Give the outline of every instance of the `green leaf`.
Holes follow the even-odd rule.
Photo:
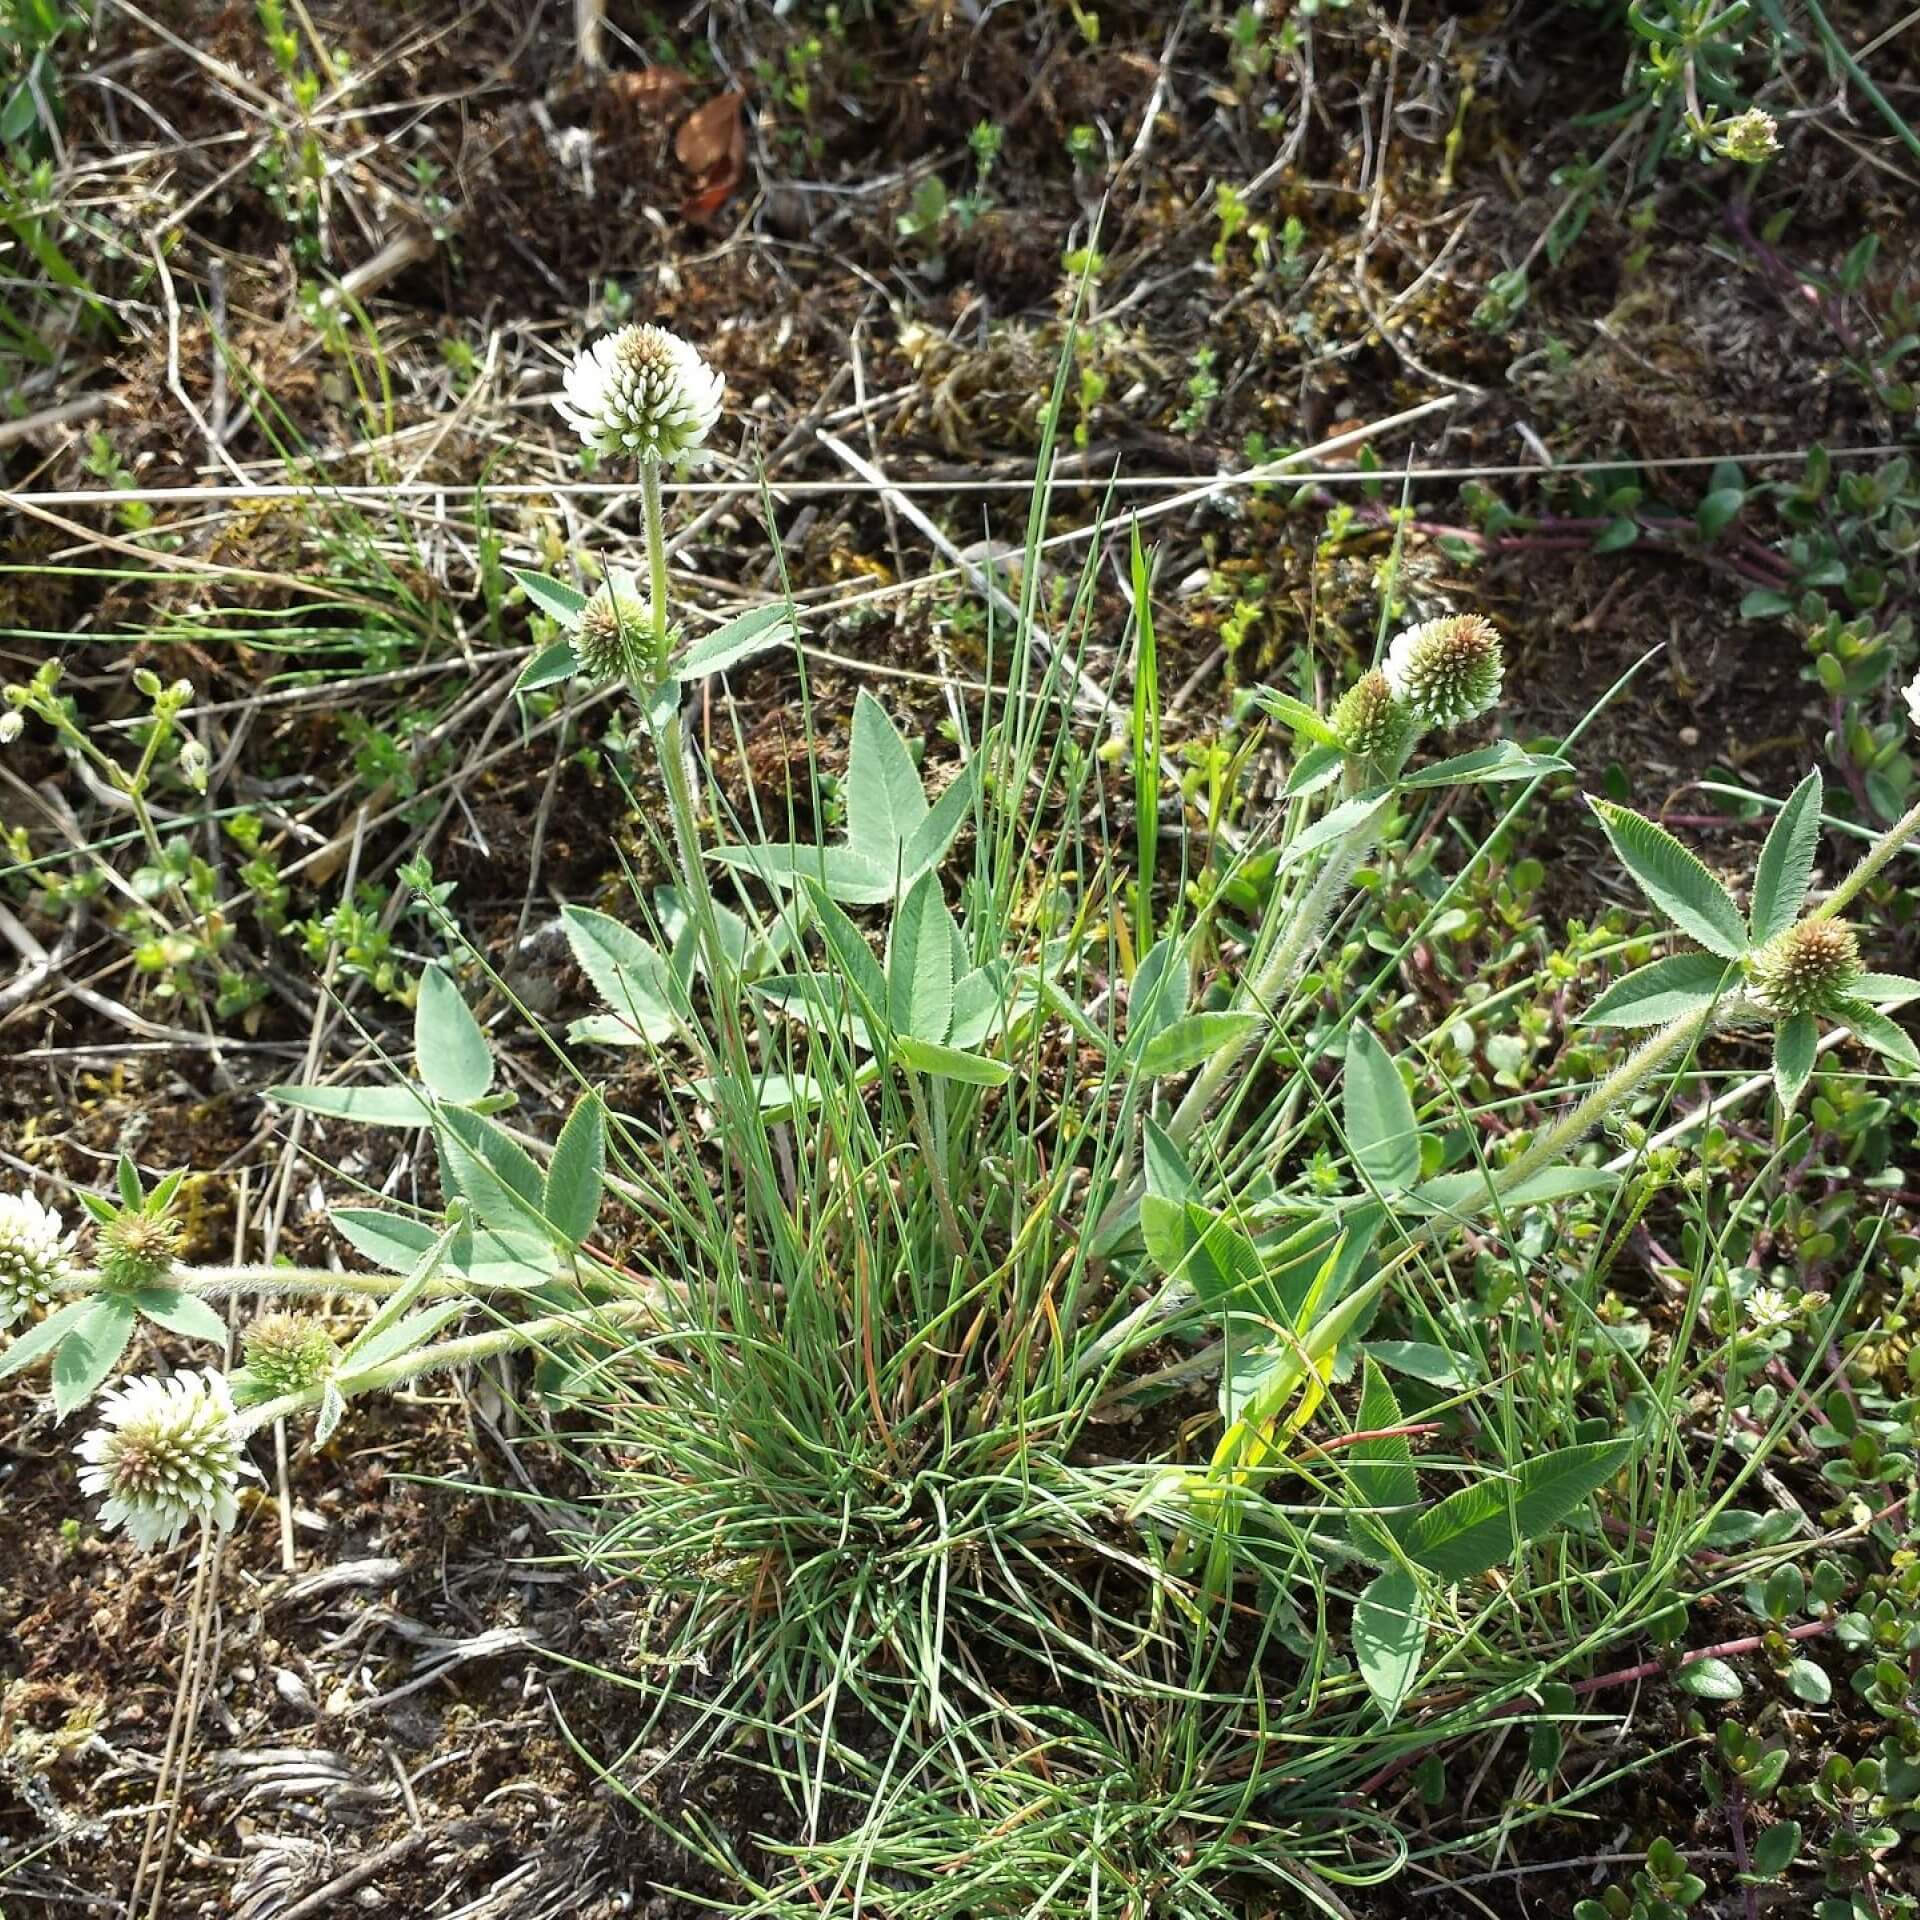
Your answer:
[[[999,1087],[1011,1078],[1011,1068],[1000,1061],[908,1035],[895,1035],[892,1047],[898,1059],[914,1071],[983,1087]]]
[[[1355,1658],[1362,1677],[1388,1721],[1392,1720],[1414,1685],[1426,1641],[1428,1624],[1420,1604],[1420,1589],[1415,1575],[1398,1566],[1376,1576],[1355,1604],[1352,1624]]]
[[[1140,1049],[1136,1063],[1140,1075],[1152,1080],[1185,1072],[1261,1027],[1267,1016],[1253,1011],[1208,1011],[1182,1016],[1153,1034]]]
[[[1024,996],[1016,991],[1008,964],[1002,959],[996,958],[960,976],[954,983],[952,1017],[946,1043],[972,1052],[1005,1030]]]
[[[75,1300],[55,1310],[10,1343],[0,1357],[0,1379],[22,1370],[62,1342],[93,1309],[96,1303],[91,1296]]]
[[[1357,1021],[1349,1032],[1345,1063],[1343,1123],[1348,1145],[1366,1182],[1382,1193],[1395,1193],[1413,1184],[1420,1171],[1420,1145],[1414,1108],[1392,1056],[1367,1024]]]
[[[1405,790],[1515,782],[1573,770],[1572,764],[1556,755],[1527,753],[1512,742],[1503,740],[1486,747],[1457,755],[1401,777],[1399,784]]]
[[[1542,1170],[1503,1195],[1495,1195],[1487,1174],[1477,1169],[1439,1176],[1420,1185],[1397,1202],[1401,1206],[1464,1217],[1497,1208],[1510,1213],[1594,1192],[1610,1191],[1618,1185],[1618,1176],[1600,1168],[1559,1167]]]
[[[485,1096],[493,1081],[494,1067],[486,1037],[449,974],[434,966],[422,976],[416,1008],[415,1041],[418,1070],[428,1087],[443,1099],[465,1106]]]
[[[929,870],[911,885],[896,911],[889,931],[886,976],[888,1021],[893,1032],[937,1044],[946,1041],[953,1015],[954,949],[959,943],[956,925],[942,897],[937,875]]]
[[[116,1183],[121,1202],[128,1210],[141,1211],[145,1197],[139,1171],[129,1155],[123,1150],[118,1156],[116,1166]]]
[[[1149,1115],[1143,1120],[1143,1170],[1148,1191],[1155,1196],[1183,1201],[1196,1196],[1196,1180],[1179,1147],[1161,1125]]]
[[[1852,991],[1853,997],[1876,1006],[1898,1005],[1920,997],[1920,981],[1903,975],[1875,972],[1862,974],[1855,982]]]
[[[1419,1496],[1417,1476],[1406,1436],[1394,1435],[1355,1441],[1346,1451],[1347,1470],[1354,1503],[1363,1512],[1352,1516],[1395,1537],[1403,1533],[1413,1519]],[[1364,1360],[1363,1389],[1358,1415],[1358,1431],[1378,1435],[1402,1423],[1402,1410],[1381,1369],[1370,1355]]]
[[[346,1402],[337,1384],[331,1379],[324,1384],[322,1401],[316,1417],[314,1443],[315,1447],[324,1447],[337,1429],[346,1412]]]
[[[205,1300],[176,1287],[156,1286],[137,1290],[131,1298],[141,1314],[167,1330],[189,1338],[224,1343],[229,1330],[225,1321]]]
[[[539,649],[528,661],[514,682],[514,693],[521,694],[537,691],[572,678],[580,669],[571,642],[560,641]]]
[[[1836,998],[1830,1009],[1834,1017],[1845,1022],[1863,1044],[1902,1065],[1920,1069],[1920,1051],[1906,1031],[1865,1001],[1851,996]]]
[[[571,1246],[578,1246],[589,1236],[597,1220],[604,1187],[606,1156],[605,1108],[597,1094],[585,1093],[577,1100],[557,1141],[546,1176],[542,1209],[548,1222]]]
[[[1818,1035],[1816,1022],[1811,1014],[1801,1013],[1781,1021],[1774,1031],[1773,1074],[1781,1107],[1790,1113],[1811,1075],[1816,1059]]]
[[[1385,790],[1355,795],[1341,802],[1287,843],[1276,864],[1276,871],[1284,869],[1350,835],[1361,836],[1379,824],[1391,807],[1393,795]]]
[[[794,635],[787,602],[781,601],[753,608],[690,644],[674,662],[672,670],[679,679],[691,681],[722,672],[753,655],[787,642]]]
[[[680,1032],[674,979],[666,959],[638,933],[607,914],[570,904],[562,909],[562,921],[574,955],[606,1006],[632,1029],[633,1043],[661,1044]]]
[[[415,1127],[429,1125],[434,1114],[427,1089],[415,1085],[344,1088],[318,1085],[278,1085],[267,1088],[267,1096],[285,1105],[364,1125]]]
[[[1790,1662],[1786,1674],[1787,1684],[1796,1697],[1810,1704],[1827,1705],[1832,1699],[1832,1680],[1823,1668],[1809,1658],[1797,1657]]]
[[[973,808],[980,780],[980,757],[977,752],[932,806],[907,841],[902,853],[902,873],[907,881],[943,859]]]
[[[448,1257],[449,1263],[475,1283],[493,1286],[531,1286],[541,1284],[557,1269],[551,1237],[542,1230],[483,1227],[457,1235]],[[341,1234],[361,1255],[386,1272],[408,1274],[435,1243],[442,1229],[380,1208],[343,1208],[332,1209],[330,1218]]]
[[[1382,1339],[1367,1341],[1366,1352],[1382,1366],[1444,1390],[1457,1390],[1473,1385],[1478,1376],[1461,1357],[1438,1345],[1411,1341]],[[1376,1424],[1368,1419],[1366,1425]]]
[[[1345,767],[1345,754],[1337,745],[1320,745],[1312,748],[1297,760],[1290,771],[1285,790],[1287,798],[1304,797],[1320,790],[1339,778]]]
[[[808,883],[816,918],[824,943],[853,997],[853,1010],[870,1030],[886,1032],[891,995],[886,975],[861,930],[818,883]]]
[[[1737,517],[1745,504],[1746,492],[1741,486],[1717,487],[1705,496],[1696,512],[1696,526],[1702,541],[1713,543]]]
[[[89,1311],[75,1322],[62,1340],[53,1362],[52,1379],[56,1417],[63,1418],[88,1401],[117,1365],[133,1332],[137,1315],[131,1302],[121,1297],[105,1297],[88,1302]]]
[[[1820,836],[1823,782],[1816,769],[1795,788],[1773,823],[1757,864],[1750,914],[1752,941],[1758,945],[1787,929],[1798,917],[1808,890]]]
[[[505,1132],[468,1108],[444,1108],[435,1131],[441,1154],[443,1186],[470,1201],[477,1221],[488,1227],[551,1234],[543,1213],[544,1177],[531,1157]]]
[[[1724,959],[1712,954],[1682,953],[1665,958],[1633,971],[1611,984],[1578,1019],[1585,1026],[1636,1027],[1662,1025],[1711,1003],[1737,975]]]
[[[1450,1583],[1466,1580],[1508,1561],[1522,1548],[1539,1540],[1620,1471],[1632,1454],[1632,1441],[1623,1439],[1572,1446],[1522,1461],[1509,1476],[1470,1483],[1419,1516],[1405,1534],[1405,1550],[1414,1562]]]
[[[1650,900],[1679,927],[1711,951],[1727,958],[1738,958],[1748,946],[1746,922],[1726,889],[1694,854],[1661,827],[1632,810],[1589,796],[1589,802],[1615,851]]]
[[[539,609],[568,629],[572,629],[577,623],[581,609],[585,606],[588,596],[572,586],[538,573],[512,568],[507,571],[526,595]]]
[[[1789,1869],[1798,1855],[1802,1844],[1802,1830],[1799,1821],[1789,1819],[1781,1821],[1760,1833],[1753,1842],[1751,1853],[1752,1873],[1763,1878],[1777,1878]]]
[[[1740,1698],[1744,1689],[1738,1673],[1724,1660],[1716,1657],[1690,1662],[1677,1670],[1674,1677],[1677,1685],[1689,1694],[1709,1700],[1725,1702]]]
[[[1295,697],[1272,689],[1260,689],[1255,696],[1256,705],[1295,733],[1322,747],[1341,751],[1338,734],[1314,709]]]
[[[884,863],[847,845],[825,846],[775,843],[713,848],[708,857],[732,869],[750,873],[771,887],[796,888],[810,880],[834,900],[853,905],[881,904],[894,898],[903,875],[890,860]]]
[[[1631,517],[1621,516],[1610,521],[1608,525],[1593,541],[1592,550],[1595,554],[1609,554],[1633,545],[1640,536],[1639,524]]]
[[[1191,974],[1192,937],[1169,933],[1157,939],[1140,960],[1128,989],[1126,1034],[1129,1049],[1137,1055],[1152,1038],[1169,1027],[1185,1013],[1192,993]]]
[[[507,568],[508,575],[539,610],[570,631],[578,625],[579,615],[591,595],[579,588],[550,576],[527,569]]]
[[[855,703],[846,784],[848,848],[875,866],[890,870],[898,864],[904,848],[930,812],[919,775],[905,742],[884,708],[872,694],[862,690]]]

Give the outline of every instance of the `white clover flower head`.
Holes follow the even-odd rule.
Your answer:
[[[571,640],[580,675],[598,681],[619,678],[638,680],[649,677],[655,638],[651,603],[631,573],[617,569],[582,607]]]
[[[702,444],[720,416],[725,382],[687,341],[656,325],[629,325],[601,338],[577,355],[566,374],[556,408],[587,445],[607,455],[624,454],[644,461],[671,463],[689,456]]]
[[[1745,963],[1753,995],[1769,1013],[1781,1019],[1818,1011],[1853,987],[1864,969],[1857,933],[1848,923],[1830,918],[1800,921],[1767,942]]]
[[[1778,152],[1780,146],[1776,123],[1771,115],[1758,108],[1751,108],[1721,123],[1714,136],[1715,149],[1723,157],[1747,164],[1757,164]]]
[[[226,1379],[212,1368],[171,1376],[135,1376],[101,1398],[102,1424],[89,1431],[79,1445],[80,1483],[86,1493],[101,1495],[100,1520],[107,1530],[120,1526],[143,1548],[172,1543],[191,1520],[205,1518],[225,1531],[237,1518],[238,1479],[255,1471],[244,1457],[243,1441]]]
[[[1920,730],[1920,675],[1916,675],[1915,679],[1903,690],[1903,697],[1907,706],[1910,718],[1916,730]]]
[[[1505,665],[1499,634],[1491,622],[1476,614],[1441,617],[1405,630],[1392,641],[1383,670],[1390,688],[1421,724],[1443,728],[1458,727],[1486,712],[1499,698]]]
[[[33,1194],[0,1194],[0,1328],[50,1306],[61,1282],[70,1275],[74,1235],[62,1235],[60,1214],[44,1207]]]

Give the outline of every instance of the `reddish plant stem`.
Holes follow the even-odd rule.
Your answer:
[[[1680,1670],[1710,1659],[1738,1656],[1760,1650],[1772,1635],[1752,1635],[1685,1653],[1672,1665],[1655,1659],[1572,1683],[1571,1692],[1579,1698]],[[1400,1757],[1367,1778],[1347,1798],[1349,1804],[1388,1783],[1438,1746],[1438,1741]],[[1795,1643],[1832,1632],[1835,1621],[1822,1619],[1787,1630],[1783,1637]],[[1522,1694],[1492,1709],[1486,1717],[1489,1722],[1513,1716],[1536,1704]]]
[[[1444,1423],[1436,1422],[1411,1423],[1382,1429],[1364,1430],[1334,1437],[1317,1443],[1306,1451],[1324,1454],[1362,1442],[1399,1437],[1410,1438],[1440,1432]]]

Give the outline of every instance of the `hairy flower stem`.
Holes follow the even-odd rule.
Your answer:
[[[1708,1030],[1716,1009],[1710,1005],[1678,1018],[1661,1028],[1559,1120],[1553,1124],[1517,1159],[1491,1172],[1491,1183],[1495,1193],[1504,1197],[1567,1154],[1614,1109],[1622,1104],[1655,1072],[1678,1053],[1689,1051]]]
[[[1339,842],[1291,913],[1271,952],[1236,1001],[1266,1013],[1289,985],[1374,837],[1371,824],[1358,827]],[[1169,1123],[1168,1133],[1177,1144],[1184,1145],[1193,1135],[1258,1035],[1257,1031],[1230,1043],[1205,1062]],[[1124,1183],[1095,1226],[1092,1242],[1098,1247],[1138,1202],[1145,1190],[1144,1175],[1128,1178],[1125,1163],[1117,1177]]]
[[[1675,1054],[1686,1051],[1710,1029],[1715,1009],[1707,1007],[1664,1026],[1562,1118],[1548,1128],[1517,1160],[1488,1172],[1493,1192],[1504,1198],[1547,1167],[1569,1154],[1585,1136]],[[1110,1362],[1142,1328],[1166,1316],[1171,1299],[1185,1297],[1182,1290],[1152,1296],[1085,1348],[1076,1370],[1084,1374]],[[1451,1215],[1437,1214],[1402,1230],[1397,1249],[1369,1286],[1380,1287],[1401,1270],[1453,1220]],[[1159,1371],[1128,1381],[1126,1395],[1209,1371],[1218,1364],[1225,1349],[1216,1343]],[[1118,1202],[1108,1218],[1118,1219]]]
[[[602,1307],[591,1321],[576,1313],[558,1313],[417,1349],[357,1372],[347,1367],[331,1382],[348,1398],[399,1385],[429,1373],[516,1351],[584,1330],[629,1325],[647,1318],[654,1310],[649,1302],[633,1302]],[[318,1406],[329,1383],[319,1382],[240,1412],[238,1423],[243,1433],[257,1432],[277,1421]]]
[[[1373,840],[1375,827],[1368,823],[1345,836],[1337,844],[1293,912],[1270,954],[1237,999],[1257,1012],[1269,1012],[1285,992]],[[1176,1144],[1185,1144],[1193,1135],[1257,1037],[1250,1033],[1224,1046],[1200,1069],[1167,1129]]]
[[[168,1277],[171,1285],[202,1298],[215,1299],[255,1295],[316,1298],[332,1295],[374,1298],[389,1296],[408,1284],[400,1275],[258,1265],[222,1267],[175,1267]],[[461,1279],[430,1280],[422,1291],[426,1297],[449,1297],[490,1292],[490,1283]],[[61,1279],[54,1290],[61,1293],[87,1293],[100,1290],[102,1283],[97,1269],[79,1269]],[[524,1291],[518,1283],[507,1282],[501,1290]]]
[[[668,608],[668,576],[664,529],[664,512],[659,461],[648,459],[641,461],[642,513],[649,569],[650,602],[653,622],[654,654],[653,670],[656,681],[664,676],[667,662],[669,629]]]
[[[1885,866],[1920,830],[1920,803],[1916,803],[1879,839],[1828,896],[1812,917],[1823,920],[1835,917],[1868,885]]]

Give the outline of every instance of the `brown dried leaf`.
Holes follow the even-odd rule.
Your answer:
[[[675,135],[675,155],[682,166],[695,175],[704,177],[724,169],[736,180],[744,165],[744,132],[739,114],[745,96],[738,90],[730,90],[704,103],[682,121]]]

